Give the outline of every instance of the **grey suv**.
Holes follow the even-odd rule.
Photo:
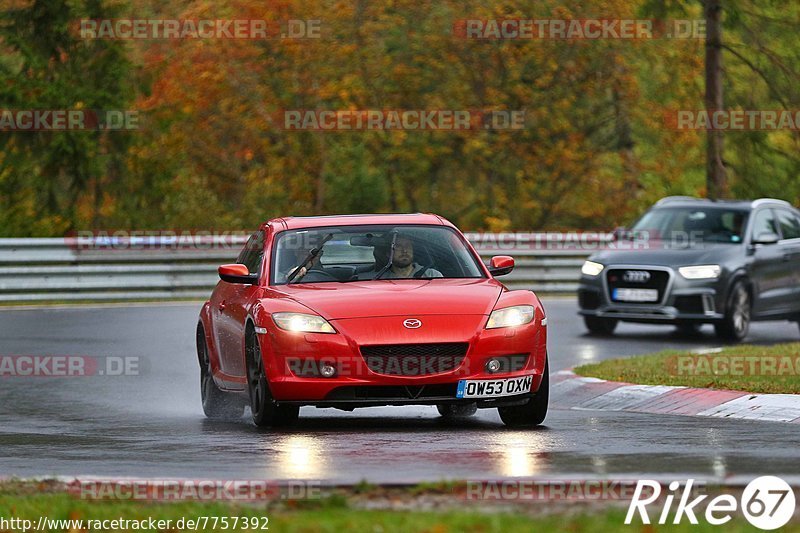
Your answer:
[[[705,323],[713,324],[718,336],[727,340],[739,341],[745,337],[752,320],[788,320],[800,322],[800,212],[783,200],[763,199],[752,201],[713,201],[688,197],[668,197],[660,201],[646,213],[628,230],[618,230],[610,247],[592,255],[583,265],[579,291],[579,307],[587,328],[593,333],[612,334],[619,321],[646,323],[673,324],[684,330],[693,330]]]

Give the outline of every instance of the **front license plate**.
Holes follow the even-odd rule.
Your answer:
[[[635,302],[654,302],[658,301],[658,291],[654,289],[638,289],[618,288],[613,290],[612,295],[612,299],[616,301]]]
[[[460,380],[458,383],[456,398],[489,398],[509,396],[526,393],[530,392],[533,375],[514,378],[491,380]]]

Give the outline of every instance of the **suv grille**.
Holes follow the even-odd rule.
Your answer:
[[[468,343],[429,343],[427,344],[401,344],[360,346],[361,353],[369,369],[376,373],[387,375],[418,376],[434,374],[452,371],[460,365],[468,350]]]
[[[628,268],[630,269],[611,269],[606,272],[606,276],[609,293],[609,298],[612,302],[635,303],[648,303],[652,304],[662,302],[669,279],[669,273],[661,270],[655,270]],[[615,289],[656,289],[658,298],[654,301],[630,301],[626,302],[623,298],[615,298]],[[626,274],[632,272],[637,274],[630,274],[626,280]],[[648,276],[641,275],[642,272],[646,272]]]

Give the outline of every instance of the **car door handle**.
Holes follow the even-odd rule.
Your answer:
[[[783,256],[783,261],[786,262],[791,261],[792,257],[792,254],[790,253],[785,253]]]
[[[223,301],[222,302],[218,304],[218,309],[223,312],[226,307],[226,303],[227,302]]]

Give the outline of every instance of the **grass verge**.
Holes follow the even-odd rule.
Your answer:
[[[338,497],[300,503],[283,502],[279,505],[187,502],[175,503],[154,503],[82,500],[62,493],[16,495],[0,492],[0,517],[27,519],[36,525],[40,516],[55,520],[83,520],[84,530],[91,530],[86,521],[123,519],[134,520],[172,520],[171,525],[162,529],[177,531],[180,519],[200,521],[198,528],[183,526],[183,530],[206,531],[223,531],[222,517],[227,517],[230,531],[233,517],[246,517],[251,520],[255,519],[256,528],[238,526],[236,530],[263,531],[294,532],[330,532],[353,531],[388,532],[525,532],[536,531],[595,532],[618,531],[624,527],[625,508],[574,509],[570,506],[554,512],[547,502],[530,502],[522,508],[517,506],[509,510],[488,509],[480,502],[462,502],[463,508],[450,508],[443,510],[378,510],[350,508],[347,498]],[[719,531],[718,527],[707,524],[693,525],[686,520],[680,525],[655,526],[659,530],[696,532]],[[725,531],[751,531],[752,527],[740,516],[725,525]],[[79,531],[76,527],[62,523],[46,526],[38,531]],[[800,532],[800,523],[789,523],[783,530]],[[656,530],[651,526],[643,526],[636,517],[634,522],[636,530]],[[213,516],[220,518],[215,529]],[[122,530],[126,528],[110,528],[102,530]],[[7,529],[14,532],[22,529]]]
[[[758,393],[777,393],[800,394],[800,342],[770,346],[743,345],[727,348],[715,353],[695,354],[678,350],[668,350],[649,355],[607,360],[598,363],[579,366],[574,369],[577,375],[630,383],[652,385],[666,385],[735,390]]]

